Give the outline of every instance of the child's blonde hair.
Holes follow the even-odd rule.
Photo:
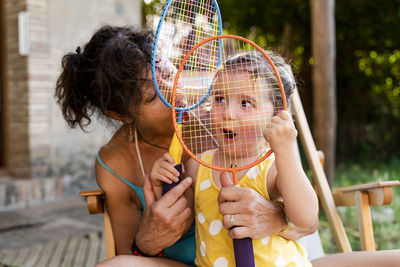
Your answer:
[[[242,70],[247,72],[254,77],[251,78],[255,79],[262,78],[271,80],[270,84],[274,86],[276,90],[272,90],[272,92],[279,92],[279,87],[277,79],[275,75],[271,75],[273,72],[271,66],[262,54],[258,52],[245,52],[231,57],[221,64],[217,70],[214,80],[214,82],[216,78],[222,71],[237,70]],[[282,56],[272,51],[265,51],[275,65],[283,85],[288,108],[289,110],[289,101],[292,94],[296,87],[295,80],[290,65],[285,62]],[[279,101],[281,94],[277,94],[274,98]]]

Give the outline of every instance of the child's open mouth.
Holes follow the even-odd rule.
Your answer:
[[[225,138],[229,140],[233,140],[237,134],[236,133],[232,131],[227,129],[223,129],[223,131]]]

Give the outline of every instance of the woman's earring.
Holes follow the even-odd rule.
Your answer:
[[[129,129],[128,142],[131,143],[133,142],[133,137],[132,130],[133,124],[131,124],[130,126],[129,124]]]

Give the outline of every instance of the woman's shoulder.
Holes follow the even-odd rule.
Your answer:
[[[110,206],[111,205],[131,205],[135,202],[138,207],[141,207],[141,202],[136,189],[131,187],[143,184],[142,175],[139,175],[137,159],[134,153],[130,152],[128,146],[115,144],[109,142],[109,143],[101,147],[97,155],[97,158],[95,164],[95,174],[97,183],[101,189],[105,191]]]
[[[112,142],[108,142],[108,143],[104,145],[100,148],[98,152],[98,156],[100,157],[103,162],[107,163],[107,165],[118,165],[126,163],[124,162],[128,162],[132,161],[132,158],[126,146]]]
[[[95,164],[96,175],[96,179],[100,187],[107,187],[107,185],[112,184],[114,186],[119,183],[115,183],[116,175],[120,176],[132,183],[137,184],[141,182],[136,181],[139,177],[132,175],[134,173],[138,173],[132,171],[132,167],[135,170],[137,163],[137,159],[134,154],[129,151],[129,149],[122,145],[108,143],[100,148],[98,152],[97,157]]]

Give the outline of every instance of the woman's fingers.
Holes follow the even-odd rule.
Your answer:
[[[188,208],[188,202],[186,198],[182,195],[175,203],[174,205],[169,208],[169,212],[174,216],[176,216],[180,214],[187,206]]]
[[[228,231],[228,235],[232,238],[240,239],[248,237],[251,237],[251,229],[247,227],[235,227]]]
[[[229,202],[224,202],[219,205],[219,210],[222,215],[228,215],[232,214],[243,213],[244,212],[246,207],[246,203],[243,201],[233,201]]]
[[[188,208],[188,204],[187,201],[184,196],[180,196],[177,200],[173,205],[167,208],[163,208],[159,206],[153,208],[153,213],[157,214],[156,215],[163,224],[169,225],[173,228],[175,223],[181,223],[186,220],[188,216],[190,216],[191,212],[189,208]],[[188,214],[187,208],[190,212]]]
[[[177,222],[182,222],[187,220],[191,217],[192,211],[189,207],[186,207],[183,211],[179,212],[176,217],[175,216]]]
[[[225,187],[221,188],[220,192],[218,196],[217,200],[219,204],[229,201],[238,201],[241,197],[241,190],[244,189],[237,186],[227,186],[229,187]]]
[[[158,202],[161,208],[169,208],[175,204],[176,204],[177,200],[179,199],[192,183],[192,179],[193,178],[189,177],[185,179],[181,181],[181,182],[171,189],[164,195],[162,197]]]
[[[228,214],[241,213],[246,212],[246,213],[250,212],[254,206],[254,202],[258,200],[258,196],[259,194],[255,191],[249,188],[244,188],[237,186],[228,187],[222,188],[217,199],[220,207],[220,213],[223,215]]]
[[[233,181],[232,180],[227,172],[222,172],[220,175],[220,179],[221,185],[223,188],[226,187],[231,186],[233,185]]]
[[[234,213],[232,214],[228,214],[223,216],[222,222],[224,227],[225,228],[229,230],[234,227],[239,227],[246,226],[246,227],[252,224],[254,222],[253,221],[252,217],[246,214]]]

